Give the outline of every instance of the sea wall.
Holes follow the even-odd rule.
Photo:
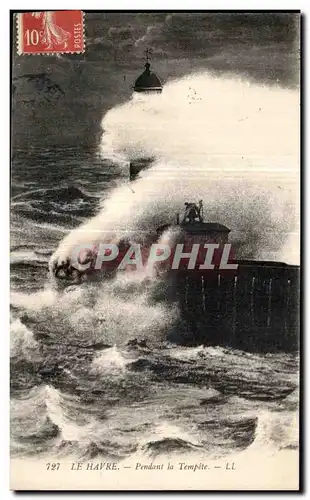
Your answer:
[[[219,270],[215,270],[206,274],[193,273],[189,270],[180,272],[171,277],[170,298],[179,302],[183,322],[188,325],[183,339],[184,343],[195,344],[219,344],[247,350],[270,351],[288,351],[297,350],[299,343],[299,267],[276,263],[245,261],[240,261],[237,272],[226,274]]]

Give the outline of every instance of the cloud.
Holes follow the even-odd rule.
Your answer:
[[[153,43],[157,41],[161,41],[162,39],[162,25],[158,24],[154,25],[152,25],[147,27],[146,31],[142,37],[138,38],[135,42],[135,46],[138,47],[149,43]]]
[[[127,65],[129,61],[136,66],[143,60],[145,49],[152,49],[152,56],[153,60],[186,59],[191,60],[193,66],[196,59],[205,59],[209,60],[221,57],[225,59],[232,50],[243,53],[243,46],[249,51],[256,47],[265,47],[270,45],[274,54],[279,50],[282,43],[282,50],[291,50],[298,31],[297,22],[298,16],[294,14],[270,13],[260,14],[208,13],[163,13],[123,14],[109,13],[87,17],[88,51],[87,57],[92,60],[116,61]]]
[[[130,27],[117,27],[114,26],[110,27],[107,33],[107,37],[112,40],[116,43],[122,41],[126,41],[129,39],[133,39],[134,37],[134,28]]]
[[[178,13],[166,15],[162,22],[157,22],[147,26],[143,35],[136,40],[135,47],[148,46],[155,50],[159,48],[174,55],[198,54],[207,55],[227,44],[246,43],[250,45],[263,45],[267,43],[292,42],[296,36],[296,16],[289,14],[243,14],[193,13],[189,14]]]

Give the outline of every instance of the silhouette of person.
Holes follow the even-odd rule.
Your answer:
[[[201,207],[199,209],[196,203],[190,203],[186,202],[185,205],[185,212],[183,220],[183,222],[186,222],[187,218],[189,223],[193,223],[198,218],[200,222],[202,220],[201,217],[200,213]]]

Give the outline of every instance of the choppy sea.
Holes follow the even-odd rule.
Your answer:
[[[207,457],[217,458],[259,447],[277,450],[298,449],[298,353],[250,353],[217,346],[187,347],[167,341],[177,315],[163,303],[151,302],[150,295],[143,292],[151,285],[142,281],[133,282],[122,277],[106,287],[99,283],[84,283],[80,286],[58,287],[49,275],[48,261],[65,234],[95,214],[105,191],[118,182],[119,176],[117,166],[99,156],[93,151],[70,148],[58,149],[34,149],[15,151],[12,159],[11,224],[11,453],[13,457],[72,456],[87,460],[102,456],[120,461],[137,453],[153,458],[161,456],[199,453]]]

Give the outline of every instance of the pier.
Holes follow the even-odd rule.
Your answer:
[[[300,271],[299,267],[275,262],[251,261],[238,261],[239,267],[235,273],[226,274],[216,269],[207,275],[194,273],[190,270],[178,272],[172,279],[171,288],[171,298],[179,303],[182,319],[188,326],[188,333],[184,335],[184,343],[192,344],[219,344],[247,350],[270,351],[290,351],[298,349],[299,341],[299,305]]]

